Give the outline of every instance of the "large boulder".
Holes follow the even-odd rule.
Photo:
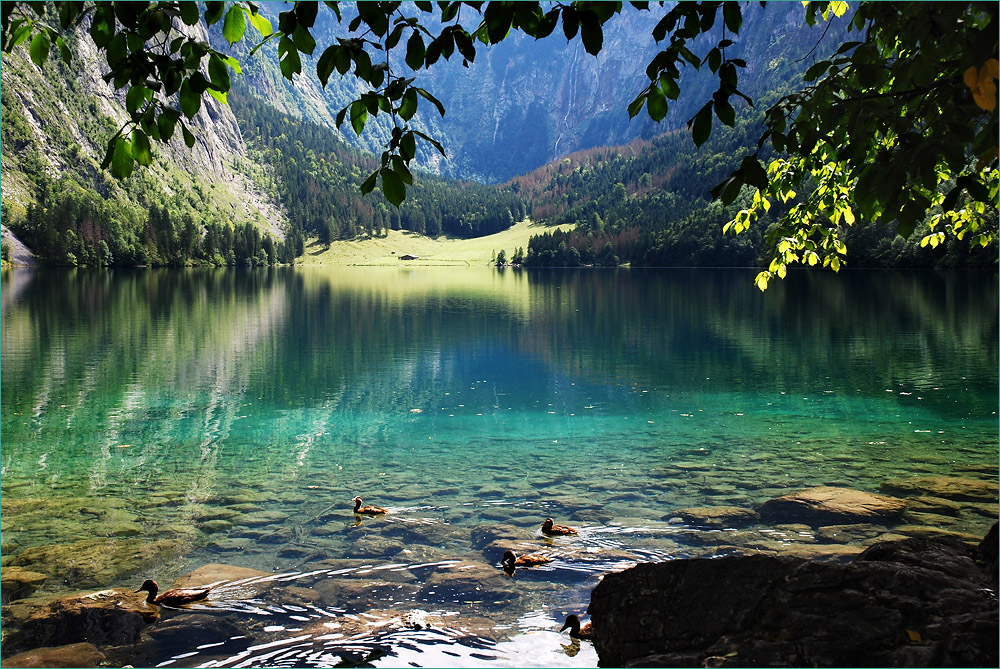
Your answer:
[[[884,495],[864,492],[846,488],[823,486],[801,490],[769,500],[761,505],[759,511],[762,521],[770,523],[804,523],[814,527],[862,522],[867,523],[875,522],[886,523],[896,522],[906,508],[906,500]]]
[[[996,533],[978,549],[959,542],[912,539],[874,544],[849,564],[821,563],[787,557],[749,556],[683,560],[639,565],[623,572],[607,575],[594,590],[588,611],[594,624],[596,646],[602,666],[998,666],[998,612],[996,594]]]

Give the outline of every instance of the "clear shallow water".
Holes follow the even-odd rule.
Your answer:
[[[594,666],[594,650],[555,633],[566,613],[583,611],[600,574],[633,561],[814,545],[829,540],[804,527],[757,527],[736,531],[687,527],[675,518],[682,508],[708,506],[754,507],[772,497],[812,485],[840,485],[875,492],[888,480],[920,474],[997,480],[997,274],[866,272],[797,274],[760,296],[746,271],[498,272],[490,269],[290,268],[254,271],[207,270],[11,273],[3,282],[2,389],[3,560],[50,574],[47,591],[136,585],[148,576],[165,583],[205,563],[224,563],[284,575],[248,600],[210,601],[209,614],[215,631],[196,641],[164,624],[131,663],[179,666],[331,666],[339,656],[383,666]],[[552,554],[553,564],[506,578],[497,566],[504,548]],[[992,522],[989,508],[963,508],[945,518],[947,531],[981,535]],[[388,517],[354,521],[350,501],[355,494],[393,511]],[[545,539],[536,530],[546,515],[581,529],[578,537]],[[419,631],[405,616],[426,611],[433,623]],[[88,569],[73,568],[68,555],[88,555]]]

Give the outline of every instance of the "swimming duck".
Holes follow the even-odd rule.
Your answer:
[[[566,526],[553,524],[552,518],[547,518],[543,523],[541,527],[542,533],[548,535],[565,535],[576,534],[578,533],[576,529]]]
[[[567,616],[564,626],[560,630],[560,632],[569,628],[569,633],[570,637],[578,639],[592,639],[594,635],[592,623],[588,622],[581,627],[581,623],[579,617],[574,614]]]
[[[529,568],[541,565],[553,561],[553,558],[540,554],[530,554],[521,556],[517,556],[512,550],[507,550],[504,554],[501,563],[506,571],[512,572],[515,567]]]
[[[206,587],[202,588],[181,588],[171,589],[159,594],[158,594],[158,586],[155,580],[146,580],[136,592],[147,591],[149,593],[145,601],[150,604],[165,604],[173,606],[177,606],[205,599],[209,592],[210,588]]]
[[[369,506],[362,506],[362,498],[356,496],[352,501],[355,503],[354,512],[356,514],[379,515],[388,513],[387,509],[381,507],[368,505]]]

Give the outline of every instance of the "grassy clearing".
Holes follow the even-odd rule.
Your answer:
[[[499,250],[504,250],[509,258],[519,246],[526,250],[530,236],[559,229],[564,230],[572,229],[573,225],[545,226],[526,219],[497,234],[471,239],[462,239],[445,236],[431,238],[407,231],[390,231],[386,237],[334,242],[327,247],[314,240],[307,242],[304,254],[296,260],[297,265],[333,265],[394,266],[399,264],[433,266],[475,266],[488,265]],[[418,260],[400,261],[399,257],[406,254],[418,256]]]

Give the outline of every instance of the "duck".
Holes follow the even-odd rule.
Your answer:
[[[146,591],[149,593],[145,601],[150,604],[165,604],[173,606],[177,606],[205,599],[210,591],[210,587],[196,588],[177,588],[168,590],[162,593],[158,594],[158,586],[155,580],[147,579],[136,592]]]
[[[376,515],[387,514],[388,510],[382,507],[367,505],[369,506],[362,506],[362,498],[357,496],[351,500],[355,503],[354,512],[356,514]]]
[[[578,616],[574,614],[567,615],[564,626],[560,630],[560,632],[569,628],[569,636],[576,639],[584,639],[586,640],[593,639],[594,633],[592,623],[589,622],[581,626],[581,622]]]
[[[548,535],[565,535],[578,534],[577,529],[562,525],[555,525],[552,518],[547,518],[542,524],[541,529],[542,533]]]
[[[505,571],[513,572],[516,567],[529,568],[552,562],[553,558],[540,554],[530,554],[521,556],[517,556],[512,550],[507,550],[504,554],[501,563]]]

